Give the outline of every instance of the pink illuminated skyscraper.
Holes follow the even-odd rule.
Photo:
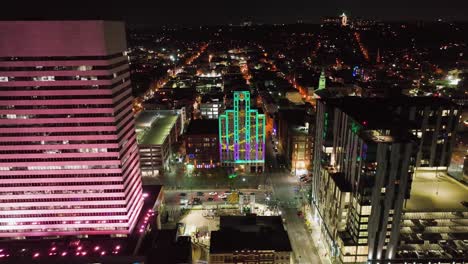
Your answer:
[[[137,146],[135,135],[128,61],[125,51],[126,45],[124,24],[119,22],[91,21],[67,21],[13,22],[0,22],[0,237],[17,237],[92,234],[128,234],[133,228],[142,205],[142,193]]]

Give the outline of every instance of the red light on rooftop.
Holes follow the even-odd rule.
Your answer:
[[[363,125],[367,125],[367,121],[363,121],[362,123]]]
[[[41,255],[38,253],[36,253],[32,256],[35,258],[39,257]]]

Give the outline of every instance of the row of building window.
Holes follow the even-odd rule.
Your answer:
[[[6,114],[0,115],[0,119],[33,119],[54,118],[84,118],[103,117],[111,117],[115,116],[111,113],[87,113],[81,114],[77,113],[79,114]]]
[[[58,158],[25,158],[5,159],[0,159],[0,163],[7,162],[52,162],[71,161],[104,161],[119,160],[119,158],[117,157],[80,157],[64,158],[60,158],[56,157]]]
[[[58,95],[38,96],[34,95],[28,96],[0,96],[0,100],[24,100],[22,101],[31,100],[62,100],[83,99],[112,99],[114,96],[111,94],[91,94],[89,95]]]
[[[108,60],[117,58],[126,56],[123,52],[119,52],[114,54],[108,55],[85,56],[39,56],[35,57],[31,56],[17,57],[0,57],[0,61],[62,61],[83,60]]]
[[[84,221],[44,221],[24,222],[0,222],[0,226],[7,226],[12,225],[10,226],[27,225],[49,225],[70,224],[105,224],[120,223],[124,223],[127,221],[121,220],[88,220]]]
[[[72,195],[81,194],[90,194],[101,193],[99,194],[106,193],[121,193],[124,191],[121,189],[87,189],[85,190],[54,190],[32,191],[0,191],[0,195],[39,195],[60,194],[74,194]]]
[[[45,198],[23,199],[0,199],[0,203],[26,203],[30,202],[39,203],[60,202],[72,202],[95,201],[125,201],[125,197],[76,197],[74,198]],[[6,211],[9,210],[41,210],[76,209],[81,209],[104,208],[119,208],[123,205],[105,205],[107,204],[99,205],[91,205],[93,204],[85,205],[74,205],[71,203],[70,204],[61,206],[37,206],[26,207],[22,206],[18,207],[6,207],[2,208]]]
[[[81,71],[104,70],[111,70],[120,66],[128,64],[128,60],[126,59],[119,62],[113,64],[105,65],[90,65],[68,66],[42,66],[16,67],[12,66],[8,67],[0,67],[0,71]]]
[[[90,144],[114,144],[118,143],[117,140],[92,140],[74,141],[76,140],[68,141],[69,140],[63,141],[46,141],[43,140],[39,141],[22,141],[18,142],[14,141],[0,141],[0,145],[69,145]]]
[[[82,127],[101,126],[110,126],[114,127],[116,123],[104,122],[98,122],[100,123],[94,122],[90,122],[94,120],[91,119],[89,123],[79,122],[81,123],[54,123],[34,124],[0,124],[0,128],[32,128],[53,127]]]
[[[107,108],[112,108],[115,106],[112,104],[81,104],[69,103],[71,104],[57,105],[0,105],[0,110],[35,110],[62,109],[93,109],[100,108],[98,109]]]
[[[124,183],[121,181],[115,181],[93,182],[84,182],[80,181],[78,182],[51,182],[47,183],[39,182],[17,183],[14,183],[0,184],[0,187],[35,187],[56,186],[96,186],[94,185],[101,186],[121,185]]]
[[[39,166],[17,167],[6,167],[4,166],[0,167],[0,170],[7,171],[31,171],[50,170],[79,170],[84,169],[82,170],[107,169],[115,169],[120,168],[119,165],[69,165],[66,165],[62,166]]]
[[[23,233],[42,232],[46,234],[53,232],[70,232],[70,234],[75,234],[78,232],[87,233],[85,232],[100,231],[119,231],[126,232],[128,228],[124,227],[118,227],[108,226],[110,227],[89,228],[53,228],[31,229],[23,229],[19,230],[13,229],[14,228],[4,230],[0,230],[0,233],[15,233],[19,232]]]
[[[37,136],[35,137],[54,136],[68,136],[89,135],[115,135],[115,131],[73,131],[71,132],[40,132],[12,133],[0,133],[0,137],[32,137]]]
[[[54,91],[61,90],[65,91],[82,90],[108,90],[117,87],[123,83],[117,82],[106,85],[102,84],[82,85],[80,82],[79,85],[70,84],[57,86],[47,86],[45,81],[44,83],[40,83],[41,85],[38,85],[39,83],[35,83],[38,84],[34,86],[17,86],[17,85],[10,87],[2,87],[2,91],[50,91]]]
[[[47,179],[54,178],[59,179],[80,178],[88,178],[109,177],[118,177],[122,176],[121,174],[117,173],[106,173],[108,174],[101,173],[97,174],[95,173],[91,173],[89,174],[64,174],[54,175],[50,174],[46,175],[30,175],[32,174],[24,175],[0,175],[0,179]],[[3,170],[15,170],[11,167],[3,167],[1,168],[8,168]]]
[[[11,218],[29,218],[50,217],[70,217],[91,216],[121,216],[126,215],[126,212],[92,212],[90,213],[57,213],[35,214],[18,214],[4,215],[0,215],[0,219]],[[77,208],[72,208],[70,210],[74,210]]]
[[[0,150],[0,154],[53,154],[72,153],[100,153],[115,152],[119,152],[119,149],[117,148],[110,149],[106,148],[79,148],[75,149],[52,149],[30,150]]]

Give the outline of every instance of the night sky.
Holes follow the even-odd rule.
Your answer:
[[[91,1],[86,0],[76,1],[49,1],[45,0],[27,1],[8,1],[8,8],[3,8],[1,19],[102,19],[125,20],[130,24],[171,25],[205,25],[237,23],[247,20],[262,23],[293,23],[299,20],[306,22],[319,22],[322,16],[335,16],[344,11],[351,17],[377,18],[383,20],[433,20],[437,18],[468,21],[468,0],[346,0],[280,0],[240,0],[236,1],[222,0],[198,0],[194,1],[176,0],[168,0],[138,1],[134,0],[122,1],[97,0]]]

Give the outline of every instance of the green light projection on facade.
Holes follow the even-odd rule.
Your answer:
[[[264,163],[265,155],[264,151],[265,147],[265,138],[266,120],[264,114],[259,114],[257,109],[251,109],[250,100],[250,92],[246,91],[236,91],[234,94],[234,101],[233,103],[234,109],[225,111],[225,113],[219,116],[219,131],[220,159],[222,163],[226,165],[231,164],[253,164]]]
[[[360,131],[361,127],[360,125],[353,121],[352,120],[351,127],[351,131],[355,134],[356,134]]]

